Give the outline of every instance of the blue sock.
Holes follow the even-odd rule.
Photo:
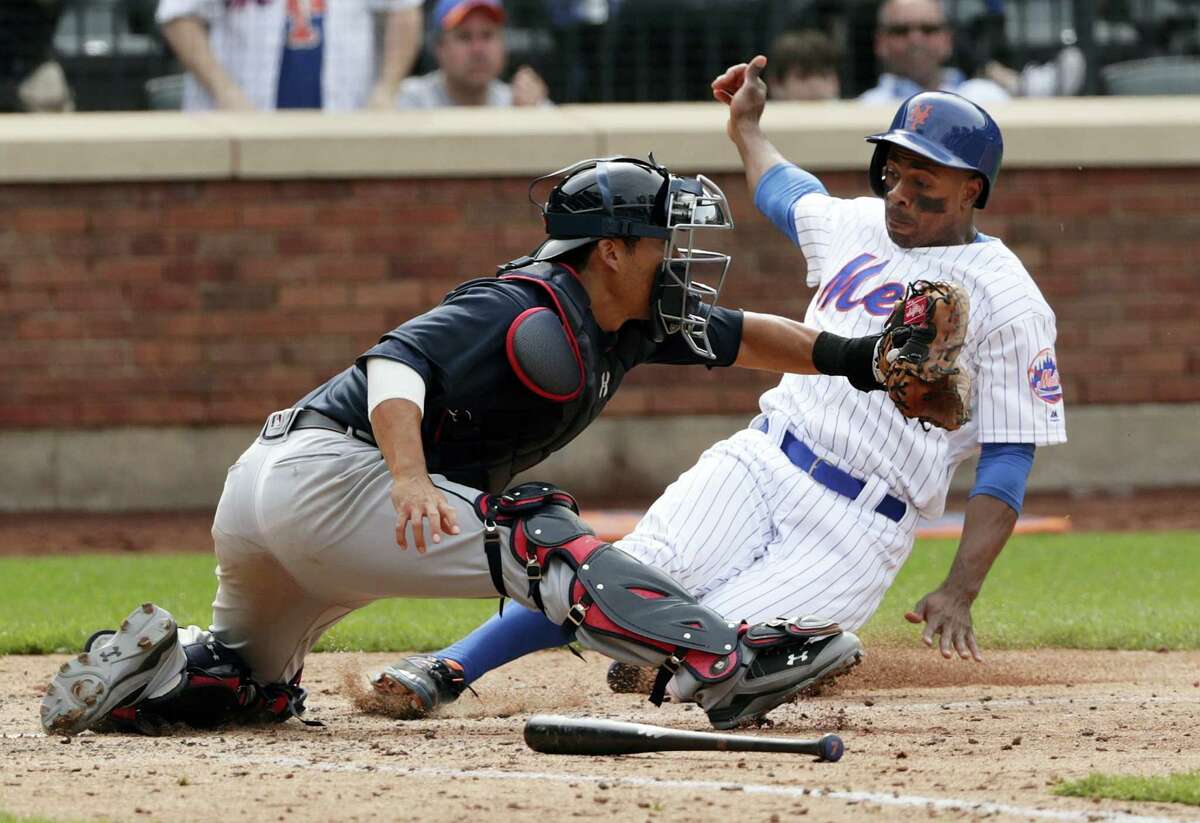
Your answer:
[[[470,634],[448,647],[434,653],[438,657],[447,658],[461,664],[466,683],[470,684],[491,670],[532,652],[564,645],[572,640],[572,635],[538,611],[531,610],[511,602],[507,602],[502,615],[494,615]]]

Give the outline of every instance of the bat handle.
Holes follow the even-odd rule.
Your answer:
[[[819,760],[829,762],[835,762],[841,759],[844,752],[844,744],[842,740],[839,736],[832,734],[827,734],[818,739],[818,756]]]

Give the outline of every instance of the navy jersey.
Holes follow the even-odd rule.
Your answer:
[[[741,342],[742,312],[718,307],[712,310],[708,332],[716,359],[711,361],[693,353],[679,333],[655,343],[649,321],[630,321],[615,333],[606,333],[597,326],[586,290],[570,270],[549,264],[538,264],[502,277],[471,281],[451,292],[442,304],[390,331],[352,366],[303,398],[297,405],[319,411],[346,425],[369,431],[365,366],[369,357],[384,357],[405,363],[423,377],[427,388],[422,433],[428,470],[469,486],[495,492],[507,485],[516,473],[534,465],[578,435],[602,411],[630,368],[642,363],[733,365]],[[550,308],[560,315],[576,340],[585,381],[578,395],[566,401],[551,400],[534,392],[519,379],[506,356],[506,340],[512,323],[524,312],[539,307]]]

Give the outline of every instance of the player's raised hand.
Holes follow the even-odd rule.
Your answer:
[[[730,122],[747,120],[757,123],[761,116],[766,102],[767,86],[760,76],[767,65],[767,57],[758,54],[748,63],[742,63],[732,66],[711,83],[714,98],[730,106]]]
[[[977,662],[983,662],[973,631],[970,599],[965,596],[939,588],[919,600],[912,611],[906,613],[905,618],[913,624],[926,623],[922,638],[926,646],[934,648],[934,638],[939,636],[939,650],[944,658],[949,659],[956,653],[963,659],[973,659]]]
[[[389,494],[397,514],[395,533],[397,545],[403,550],[407,550],[406,528],[411,525],[413,534],[413,543],[418,553],[424,554],[427,550],[425,535],[426,522],[432,543],[440,543],[443,533],[458,534],[460,530],[456,522],[456,513],[443,494],[433,484],[427,474],[417,473],[410,477],[395,479]]]

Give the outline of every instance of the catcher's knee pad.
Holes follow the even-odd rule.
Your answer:
[[[146,699],[139,703],[114,710],[110,715],[114,723],[151,734],[164,725],[179,723],[198,728],[209,728],[226,724],[285,720],[303,713],[306,692],[298,686],[299,674],[292,683],[262,685],[251,678],[249,667],[237,652],[227,647],[207,632],[193,626],[179,631],[180,641],[187,661],[180,683],[168,693]]]
[[[580,519],[572,497],[548,484],[536,483],[516,487],[498,498],[490,497],[481,504],[487,530],[499,521],[511,525],[509,556],[524,568],[528,589],[523,598],[562,624],[588,646],[627,662],[664,666],[651,700],[661,702],[666,681],[683,665],[697,682],[719,682],[729,678],[739,668],[739,628],[705,607],[669,575],[640,561],[596,537],[593,531]],[[498,589],[507,595],[498,539],[489,530],[489,560]],[[556,602],[546,603],[545,583],[549,578]]]

